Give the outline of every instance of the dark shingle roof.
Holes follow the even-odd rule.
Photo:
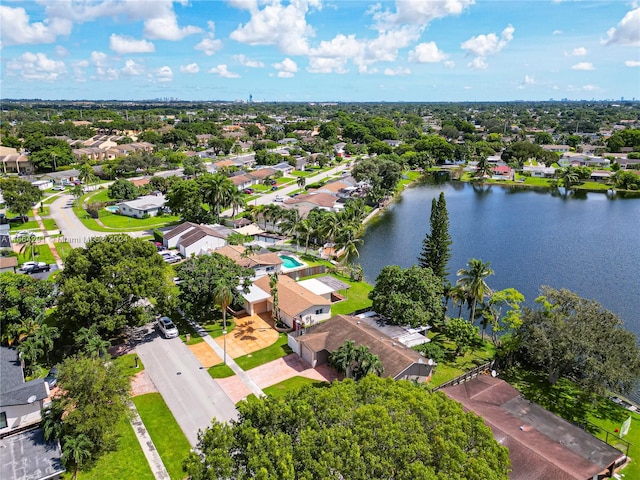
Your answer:
[[[19,360],[17,350],[4,347],[0,347],[0,407],[7,406],[28,404],[30,397],[35,396],[36,401],[44,399],[48,397],[48,392],[43,379],[38,379],[27,382],[25,382],[21,365]]]
[[[41,480],[57,477],[66,470],[61,463],[61,452],[58,442],[45,442],[42,429],[38,428],[0,439],[0,451],[2,451],[2,461],[0,465],[0,477],[4,480],[24,480],[28,479]]]

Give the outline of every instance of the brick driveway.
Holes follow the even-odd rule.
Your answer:
[[[260,350],[269,346],[276,342],[278,338],[278,333],[273,327],[273,323],[269,313],[265,313],[251,316],[247,315],[242,317],[235,317],[236,328],[227,334],[227,354],[232,358],[236,358]],[[223,336],[213,339],[223,348]]]

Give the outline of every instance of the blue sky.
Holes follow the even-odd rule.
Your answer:
[[[636,1],[530,0],[408,0],[386,1],[347,0],[38,0],[34,1],[2,0],[0,7],[1,56],[0,97],[7,98],[142,100],[169,97],[185,100],[246,100],[252,94],[254,101],[490,101],[569,99],[640,99],[640,3]]]

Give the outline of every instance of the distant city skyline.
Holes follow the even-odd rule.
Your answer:
[[[5,98],[39,98],[45,100],[148,100],[156,98],[172,98],[186,101],[229,100],[280,102],[293,101],[385,102],[599,100],[640,99],[640,4],[636,1],[531,0],[527,1],[441,0],[354,1],[338,0],[248,0],[204,1],[140,0],[7,1],[0,5],[1,50],[0,97]]]

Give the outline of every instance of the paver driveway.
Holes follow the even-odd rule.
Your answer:
[[[278,333],[273,327],[273,322],[270,317],[270,314],[259,314],[259,315],[236,317],[235,319],[236,327],[227,334],[227,354],[232,358],[236,358],[265,348],[275,343],[278,339]],[[223,347],[224,340],[223,337],[218,337],[214,339],[219,346]]]

